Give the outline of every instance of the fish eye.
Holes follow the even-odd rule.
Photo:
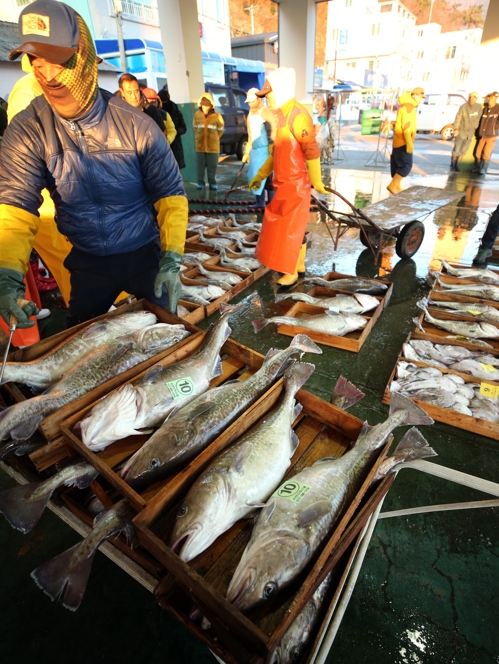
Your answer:
[[[161,464],[160,460],[157,458],[151,458],[149,462],[149,468],[152,469],[158,468]]]
[[[273,596],[277,590],[277,584],[274,582],[269,582],[264,586],[263,593],[263,599],[267,599]]]
[[[301,650],[299,646],[294,646],[290,651],[290,658],[291,662],[298,662],[300,658],[300,652]]]
[[[184,517],[188,512],[188,506],[185,505],[180,507],[177,513],[177,517]]]

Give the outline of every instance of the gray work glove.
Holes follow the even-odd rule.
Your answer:
[[[161,254],[158,273],[155,279],[154,287],[155,297],[161,297],[163,285],[165,286],[168,296],[168,305],[167,310],[171,313],[175,314],[177,309],[177,305],[182,293],[182,286],[179,274],[182,258],[180,254],[170,251],[163,251]]]
[[[35,304],[31,301],[22,308],[18,306],[17,300],[24,298],[25,291],[24,276],[18,271],[6,268],[0,268],[0,315],[10,327],[10,315],[14,316],[17,322],[17,327],[23,328],[33,327],[34,321],[29,320],[30,316],[36,315],[39,311]]]

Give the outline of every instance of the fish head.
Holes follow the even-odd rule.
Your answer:
[[[244,612],[261,603],[271,599],[294,578],[307,562],[309,555],[310,547],[306,539],[291,531],[285,530],[271,530],[250,542],[243,555],[231,581],[227,593],[227,598],[235,607]]]
[[[185,562],[189,562],[207,548],[213,541],[213,532],[220,531],[220,523],[225,521],[227,516],[231,514],[235,499],[230,483],[225,474],[216,469],[212,469],[202,476],[192,487],[179,507],[170,539],[170,547]]]
[[[135,488],[142,485],[147,486],[169,474],[171,470],[175,468],[175,459],[179,453],[182,460],[182,454],[191,440],[195,438],[196,433],[192,425],[188,422],[176,422],[167,420],[167,425],[161,428],[153,434],[147,443],[132,456],[122,469],[121,475],[124,480]]]
[[[110,320],[119,324],[132,332],[137,331],[149,326],[153,325],[157,322],[157,318],[155,314],[151,312],[142,310],[143,311],[130,312],[123,314],[119,314],[108,320]]]
[[[294,621],[283,637],[281,642],[274,652],[269,664],[293,664],[302,660],[305,646],[308,641],[315,617],[316,613],[315,606],[310,601]]]
[[[190,334],[182,324],[175,325],[171,325],[163,323],[158,323],[146,327],[137,332],[135,336],[136,343],[143,352],[156,352],[171,345],[176,342],[184,338]]]

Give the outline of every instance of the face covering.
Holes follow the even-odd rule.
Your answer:
[[[93,41],[87,26],[81,17],[76,13],[80,34],[77,52],[65,63],[64,68],[55,78],[48,82],[42,74],[35,69],[34,74],[41,87],[47,100],[58,115],[66,119],[76,119],[84,114],[89,110],[96,98],[98,89],[97,80],[97,57]]]

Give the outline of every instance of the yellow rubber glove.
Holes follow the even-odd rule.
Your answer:
[[[243,164],[246,163],[247,163],[251,160],[250,159],[249,153],[244,153],[241,160]]]
[[[406,151],[408,154],[412,154],[414,149],[413,144],[413,140],[412,135],[410,131],[405,131],[404,134],[404,139],[406,146]]]
[[[186,233],[188,220],[188,202],[186,196],[173,196],[160,199],[153,204],[158,214],[157,220],[160,231],[160,241],[161,251],[171,251],[183,256],[186,237]]]
[[[27,271],[27,267],[40,221],[39,217],[20,208],[10,205],[0,204],[0,267],[5,268],[19,272],[24,276]]]
[[[328,193],[322,181],[321,170],[320,158],[315,158],[317,159],[307,160],[306,163],[310,180],[313,187],[318,193],[324,194]]]
[[[261,187],[262,181],[266,179],[273,171],[273,157],[274,156],[270,155],[261,167],[255,176],[253,177],[248,186],[249,191],[253,190],[257,190]]]

